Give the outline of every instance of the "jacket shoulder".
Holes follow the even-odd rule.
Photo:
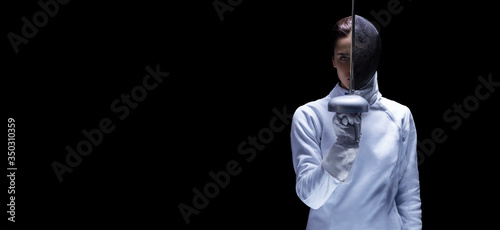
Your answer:
[[[315,133],[316,138],[320,139],[320,135],[322,132],[322,128],[327,115],[329,113],[327,109],[327,104],[330,98],[326,97],[313,101],[309,102],[297,108],[294,113],[292,121],[292,130],[297,129],[308,129],[311,133]]]
[[[397,113],[400,112],[409,112],[409,108],[406,106],[393,100],[383,97],[381,99],[381,103],[390,110]]]
[[[311,101],[305,104],[298,107],[294,113],[294,116],[297,115],[303,114],[311,116],[315,116],[319,117],[323,113],[327,111],[328,96],[314,101]]]
[[[384,109],[393,120],[396,124],[400,128],[404,127],[407,122],[409,122],[412,117],[410,109],[408,107],[393,100],[382,97],[380,101],[381,104]]]

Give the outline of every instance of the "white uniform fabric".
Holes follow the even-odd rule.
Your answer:
[[[296,175],[296,191],[298,196],[310,209],[307,228],[316,230],[339,229],[385,230],[394,229],[421,229],[421,207],[416,146],[416,130],[411,112],[407,107],[391,100],[382,97],[378,90],[377,79],[377,73],[365,87],[355,92],[370,102],[370,111],[362,114],[362,135],[356,159],[349,173],[349,183],[341,182],[330,175],[322,166],[322,160],[336,141],[332,120],[334,113],[327,110],[327,104],[331,98],[349,93],[337,84],[328,96],[301,106],[294,113],[291,131],[291,144],[293,155],[293,162]]]

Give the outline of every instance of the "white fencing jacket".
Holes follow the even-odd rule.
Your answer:
[[[321,230],[334,229],[388,230],[393,229],[421,229],[421,207],[416,146],[416,130],[411,112],[407,107],[396,102],[382,97],[378,89],[376,72],[374,78],[364,87],[355,93],[364,97],[370,103],[370,111],[362,114],[361,138],[358,154],[349,174],[351,178],[349,183],[340,182],[330,175],[321,165],[322,160],[336,141],[332,119],[335,113],[327,111],[327,104],[331,98],[343,95],[349,92],[337,84],[327,97],[300,106],[294,113],[291,131],[291,144],[293,155],[293,162],[296,175],[296,191],[299,198],[310,207],[307,229]]]

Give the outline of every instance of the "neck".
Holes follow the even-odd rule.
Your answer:
[[[340,86],[344,89],[349,90],[348,86],[347,88],[341,81]]]

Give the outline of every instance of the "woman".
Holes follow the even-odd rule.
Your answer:
[[[370,105],[370,111],[362,114],[340,114],[328,111],[328,103],[331,98],[348,94],[350,75],[351,16],[339,20],[333,29],[333,51],[332,62],[340,81],[326,97],[306,104],[298,108],[294,114],[291,132],[291,144],[293,155],[293,162],[296,175],[296,191],[299,198],[310,207],[307,229],[421,229],[421,208],[417,158],[416,151],[416,130],[411,112],[407,107],[396,102],[382,97],[378,89],[376,70],[380,56],[380,39],[377,31],[371,23],[360,16],[356,16],[355,34],[356,38],[353,60],[355,81],[354,82],[355,93],[365,98]]]

